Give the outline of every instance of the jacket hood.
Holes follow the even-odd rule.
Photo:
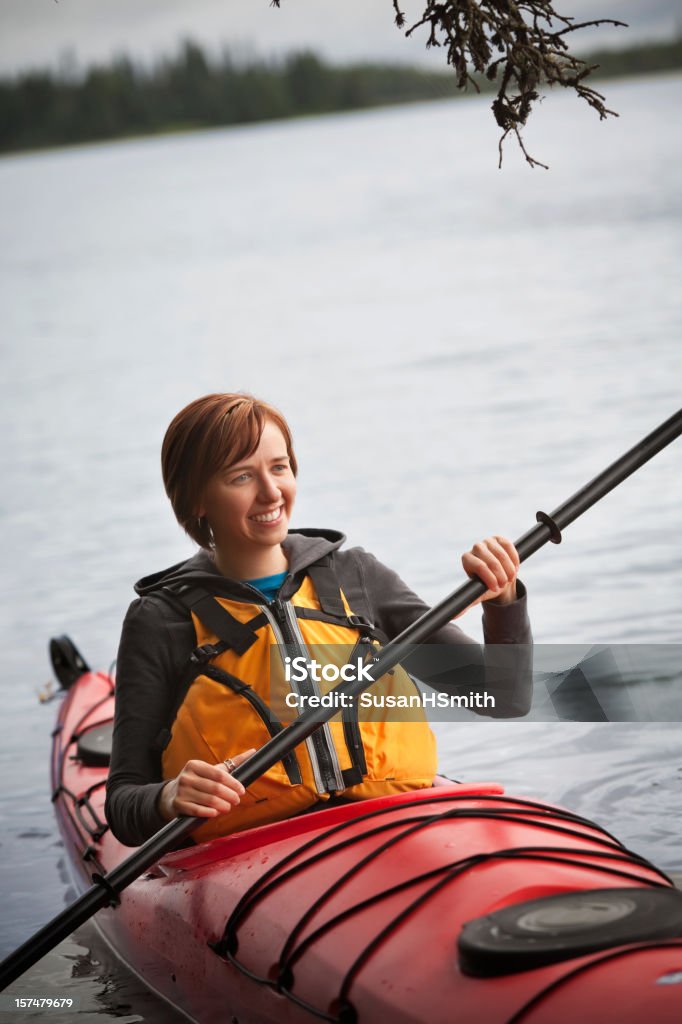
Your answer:
[[[174,585],[210,585],[211,591],[226,595],[244,593],[241,582],[223,576],[216,567],[210,554],[202,549],[192,557],[168,568],[142,578],[135,585],[134,589],[139,596],[145,596]],[[344,534],[336,530],[308,529],[290,530],[282,546],[289,561],[288,574],[292,576],[314,563],[327,554],[339,548],[346,539]]]

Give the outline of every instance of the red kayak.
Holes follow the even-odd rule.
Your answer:
[[[330,808],[173,852],[126,889],[118,905],[98,912],[95,922],[118,956],[155,991],[200,1024],[331,1021],[448,1024],[679,1024],[682,1019],[682,895],[663,872],[630,851],[599,826],[558,807],[506,795],[501,785],[486,783],[461,785],[439,780],[434,788]],[[52,755],[54,803],[67,854],[80,892],[131,853],[110,834],[103,812],[115,686],[108,674],[83,671],[70,687],[60,707]]]

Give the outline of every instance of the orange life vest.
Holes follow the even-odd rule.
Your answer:
[[[179,707],[162,760],[163,778],[175,778],[189,759],[196,758],[214,764],[252,747],[258,749],[305,709],[305,698],[325,696],[335,685],[324,679],[296,681],[285,659],[297,654],[322,665],[343,666],[376,653],[376,630],[366,619],[353,614],[337,582],[330,558],[310,567],[294,595],[268,603],[254,588],[254,602],[217,597],[195,589],[179,595],[191,609],[198,645],[193,654],[198,670]],[[238,806],[199,827],[193,835],[199,841],[287,818],[337,794],[353,801],[431,786],[437,768],[435,739],[420,705],[407,713],[375,706],[359,715],[356,707],[342,710],[249,787]],[[368,693],[412,698],[419,692],[408,674],[398,666],[370,687]]]

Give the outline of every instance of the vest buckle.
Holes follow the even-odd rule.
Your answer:
[[[204,644],[195,648],[190,655],[189,661],[196,665],[204,665],[212,658],[217,656],[221,653],[225,646],[208,644]]]

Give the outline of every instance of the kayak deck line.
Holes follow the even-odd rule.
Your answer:
[[[671,982],[682,969],[682,944],[664,933],[636,946],[640,918],[624,919],[630,943],[618,945],[600,925],[596,950],[588,927],[561,947],[561,960],[490,976],[476,975],[500,960],[504,972],[514,961],[481,943],[467,952],[461,944],[468,922],[494,921],[497,914],[523,915],[552,912],[552,902],[585,894],[601,914],[615,914],[631,892],[646,901],[649,893],[663,900],[668,928],[673,928],[682,900],[666,873],[631,851],[601,826],[567,810],[527,798],[511,796],[498,783],[462,784],[444,780],[433,788],[322,809],[167,854],[120,895],[120,905],[99,911],[97,928],[119,958],[156,993],[198,1024],[222,1024],[233,1016],[242,1024],[294,1024],[315,1019],[364,1024],[387,1018],[394,1024],[451,1024],[454,1004],[462,1024],[573,1023],[579,1011],[583,1024],[645,1024],[679,1024],[681,987]],[[77,746],[89,729],[105,730],[113,711],[113,681],[103,673],[86,673],[72,686],[62,704],[53,738],[52,779],[59,824],[79,890],[89,887],[93,868],[109,871],[129,854],[102,821],[107,766],[84,763]],[[549,935],[534,935],[530,947],[549,945]],[[638,1007],[638,992],[651,1004],[645,1017]],[[523,946],[518,962],[537,955]],[[574,1018],[564,1014],[563,1005],[573,1006]],[[561,905],[558,917],[576,912]]]
[[[482,809],[478,805],[487,798],[490,802],[508,805],[509,801],[495,797],[478,797],[474,807],[429,813],[427,806],[421,816],[404,818],[398,824],[406,827],[370,851],[364,858],[352,861],[351,867],[325,890],[294,925],[283,945],[275,978],[272,969],[266,977],[259,977],[237,959],[238,927],[257,902],[323,857],[331,855],[371,836],[396,829],[396,822],[390,821],[371,830],[366,830],[323,850],[314,850],[311,856],[301,862],[300,857],[354,822],[343,823],[313,838],[264,874],[245,894],[226,925],[222,940],[211,947],[254,981],[275,987],[277,992],[293,999],[310,1012],[318,1013],[319,1009],[297,998],[291,989],[294,983],[293,966],[314,943],[320,940],[326,933],[358,913],[406,889],[437,879],[399,913],[362,949],[341,982],[336,1007],[349,1008],[348,993],[353,979],[376,947],[405,920],[446,885],[457,879],[458,876],[489,859],[517,858],[547,862],[570,863],[577,868],[586,867],[584,859],[566,857],[567,850],[558,846],[505,849],[454,861],[414,876],[387,889],[379,889],[364,900],[346,907],[341,913],[328,919],[297,945],[298,939],[310,921],[341,887],[355,880],[355,875],[386,850],[421,829],[431,829],[455,817],[482,818],[528,823],[528,816],[534,816],[533,827],[583,838],[584,833],[556,824],[556,819],[600,833],[593,841],[618,851],[582,851],[582,856],[608,859],[622,866],[589,864],[590,868],[638,882],[642,877],[622,869],[627,866],[652,867],[644,859],[628,851],[619,842],[599,827],[569,812],[550,810],[532,801],[513,801],[512,806],[500,806],[496,810]],[[428,802],[471,801],[466,796],[447,794]],[[386,809],[372,811],[362,817],[366,821],[384,813]],[[667,888],[670,880],[661,872],[662,888]],[[519,816],[519,809],[513,804],[521,804],[526,816]],[[424,801],[412,801],[411,807]]]

